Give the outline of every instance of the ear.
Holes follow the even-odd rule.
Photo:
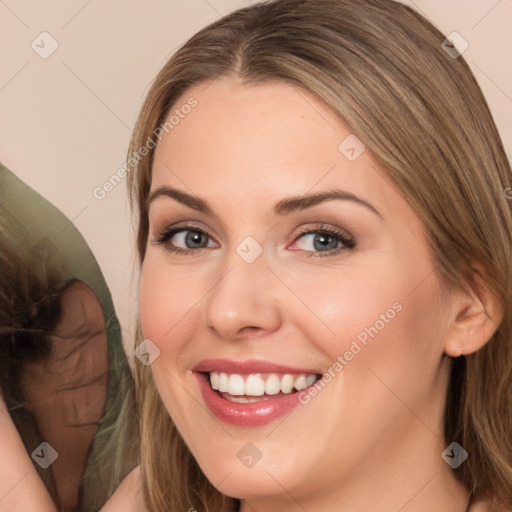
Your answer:
[[[452,311],[451,320],[445,345],[445,353],[452,357],[458,357],[476,352],[487,343],[498,328],[503,318],[504,308],[489,286],[481,277],[482,273],[476,272],[477,289],[455,290],[452,294]]]

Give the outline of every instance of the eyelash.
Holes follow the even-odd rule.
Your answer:
[[[336,249],[327,251],[312,251],[298,250],[305,253],[306,257],[323,257],[334,256],[347,249],[355,249],[355,240],[344,233],[330,226],[321,225],[317,227],[301,230],[294,239],[294,243],[304,235],[316,233],[329,235],[341,242],[342,246]],[[175,234],[184,231],[188,231],[205,235],[212,240],[213,238],[208,232],[195,226],[187,225],[176,227],[175,228],[165,229],[156,235],[153,241],[154,244],[164,246],[166,251],[183,255],[190,255],[193,253],[197,253],[206,248],[186,249],[172,246],[167,243]]]

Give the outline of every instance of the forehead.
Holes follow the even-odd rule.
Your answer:
[[[308,91],[282,82],[270,82],[254,85],[243,85],[234,79],[224,78],[205,84],[197,85],[185,92],[172,108],[167,120],[174,116],[171,129],[164,133],[157,146],[153,165],[152,190],[164,185],[177,187],[207,198],[210,204],[219,203],[219,193],[243,204],[273,202],[286,195],[296,195],[337,186],[370,197],[392,193],[382,177],[382,171],[369,152],[365,151],[355,160],[349,160],[339,145],[350,136],[354,137],[349,126],[322,102]],[[197,102],[193,109],[182,108],[192,100]]]

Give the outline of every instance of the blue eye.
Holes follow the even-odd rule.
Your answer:
[[[209,234],[204,231],[196,227],[190,226],[181,226],[183,227],[169,229],[160,234],[156,238],[156,243],[164,245],[167,250],[178,253],[187,254],[194,252],[198,249],[202,249],[208,247],[212,247],[208,243]],[[185,247],[177,247],[175,243],[181,243],[185,245]]]
[[[309,238],[313,243],[314,250],[317,250],[323,253],[325,248],[326,250],[333,249],[337,249],[340,242],[338,238],[325,233],[316,232],[300,236],[299,240],[305,240]],[[307,250],[306,248],[302,250]]]
[[[320,257],[331,256],[340,252],[346,249],[353,249],[355,246],[355,240],[346,234],[331,227],[323,226],[322,227],[307,230],[302,232],[296,239],[295,244],[302,240],[307,240],[308,244],[312,244],[312,249],[300,248],[301,252],[305,252],[307,257]]]
[[[312,244],[312,249],[299,248],[300,252],[304,253],[308,257],[322,257],[335,255],[346,249],[352,249],[356,246],[354,239],[345,233],[329,226],[322,225],[320,227],[302,231],[294,240],[295,245],[301,240],[306,240],[308,244]],[[159,245],[163,245],[167,251],[183,255],[190,254],[199,254],[202,249],[211,248],[216,246],[209,234],[205,231],[194,226],[181,226],[176,228],[166,229],[162,232],[156,235],[154,242]]]

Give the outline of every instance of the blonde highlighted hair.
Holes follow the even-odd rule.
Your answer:
[[[477,289],[481,278],[504,306],[504,317],[490,341],[479,352],[453,360],[445,413],[445,436],[447,444],[457,440],[471,455],[455,472],[474,498],[490,497],[493,511],[512,504],[512,201],[506,198],[512,186],[512,173],[499,135],[480,88],[463,57],[453,58],[441,48],[445,36],[413,9],[392,0],[278,0],[256,4],[231,13],[198,32],[173,55],[154,80],[143,105],[130,143],[129,157],[142,146],[191,86],[231,75],[248,84],[278,81],[309,91],[343,119],[384,168],[388,176],[424,224],[437,270],[448,286]],[[159,396],[149,368],[137,364],[136,379],[141,420],[142,474],[145,498],[150,511],[183,511],[192,507],[199,511],[238,510],[239,501],[220,494],[206,479],[179,434]],[[147,199],[150,188],[154,148],[129,175],[130,194],[137,221],[137,242],[140,264],[144,259],[148,233]]]

